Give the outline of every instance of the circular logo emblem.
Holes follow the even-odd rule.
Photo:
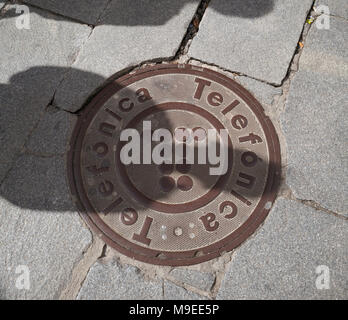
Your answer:
[[[83,217],[95,232],[109,245],[127,256],[153,264],[177,266],[194,264],[209,260],[235,248],[254,232],[266,217],[275,199],[280,175],[280,146],[275,130],[269,118],[265,116],[261,105],[241,86],[226,76],[209,70],[188,65],[168,64],[139,70],[108,84],[89,104],[83,111],[73,133],[68,161],[70,187],[75,201]]]

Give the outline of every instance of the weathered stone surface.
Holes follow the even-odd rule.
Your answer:
[[[54,155],[66,153],[69,143],[69,142],[77,117],[65,111],[61,111],[51,106],[50,106],[45,113],[31,137],[26,147],[31,153],[42,155]]]
[[[168,281],[157,280],[144,279],[138,268],[128,265],[122,266],[115,260],[97,261],[90,270],[78,296],[78,300],[160,300],[164,299],[187,300],[205,299],[206,298],[188,291]]]
[[[27,0],[26,2],[57,13],[53,14],[30,7],[30,30],[17,29],[15,9],[0,13],[0,146],[0,299],[56,299],[69,282],[72,271],[91,243],[92,236],[78,215],[70,199],[66,178],[64,153],[76,117],[51,107],[44,111],[62,80],[54,103],[71,111],[79,109],[88,96],[109,77],[117,72],[146,60],[173,56],[178,48],[199,2],[194,0],[132,0],[132,6],[125,0],[107,0],[59,1]],[[288,148],[287,182],[297,198],[317,201],[323,207],[348,216],[348,202],[347,111],[348,100],[346,85],[348,78],[347,44],[348,24],[348,5],[346,0],[317,0],[316,5],[328,5],[332,14],[346,19],[331,17],[331,30],[318,30],[314,24],[305,42],[298,73],[292,81],[286,109],[282,117],[282,125]],[[262,228],[236,251],[218,295],[218,299],[348,299],[347,221],[289,200],[279,199]],[[243,0],[212,0],[188,55],[263,80],[259,81],[243,76],[236,77],[262,104],[270,104],[282,90],[264,82],[279,84],[286,74],[312,0],[283,1],[279,0]],[[168,281],[147,279],[136,267],[119,265],[116,261],[100,260],[93,265],[79,294],[79,299],[165,299],[188,300],[206,298]],[[215,281],[213,274],[177,268],[170,275],[172,281],[208,292]],[[318,290],[316,268],[321,265],[329,266],[330,273],[330,290]],[[16,286],[26,273],[22,266],[28,266],[30,285],[29,290],[22,290]],[[70,18],[99,26],[93,30],[88,26],[73,22]],[[21,153],[25,144],[27,153]],[[1,9],[6,1],[0,1]]]
[[[259,81],[246,77],[237,77],[237,81],[241,83],[246,89],[248,89],[261,104],[266,105],[264,104],[270,105],[273,103],[275,96],[281,95],[283,90],[279,87],[275,87],[263,82]]]
[[[176,268],[171,271],[170,274],[172,276],[176,279],[182,282],[190,285],[204,291],[209,291],[212,287],[215,281],[215,277],[212,273],[202,272],[194,270],[182,269]]]
[[[0,40],[1,46],[0,63],[1,67],[0,80],[0,142],[5,152],[0,152],[0,181],[10,167],[16,154],[21,150],[29,133],[40,118],[40,114],[52,98],[55,90],[67,69],[73,61],[74,57],[90,31],[89,27],[69,22],[54,20],[52,16],[39,10],[32,10],[30,17],[30,30],[21,30],[16,28],[16,17],[13,8],[0,17]]]
[[[331,17],[331,30],[318,30],[315,26],[311,29],[306,41],[304,50],[300,60],[300,69],[292,82],[285,112],[282,116],[282,126],[287,142],[288,154],[287,183],[299,199],[314,200],[322,206],[336,212],[348,214],[348,170],[347,143],[348,139],[347,126],[348,122],[347,115],[348,95],[347,91],[348,73],[348,60],[347,56],[348,46],[347,38],[348,28],[348,23],[339,18]]]
[[[109,261],[97,261],[91,268],[78,296],[78,300],[159,300],[163,298],[163,283],[159,280],[154,281],[152,280],[146,281],[140,273],[139,269],[129,265],[121,266],[116,260],[111,260]]]
[[[348,2],[345,0],[316,0],[315,7],[319,7],[321,5],[329,6],[330,14],[339,16],[348,19]]]
[[[93,25],[106,23],[112,25],[135,26],[135,25],[142,26],[164,25],[168,21],[179,14],[188,2],[195,2],[197,8],[199,1],[193,0],[178,0],[174,1],[162,0],[132,0],[131,7],[128,0],[81,0],[78,2],[67,0],[24,0],[23,2],[37,6],[41,8],[46,9],[68,18],[72,18]],[[114,11],[112,14],[113,18],[106,21],[100,18],[104,12],[109,12]],[[111,1],[111,7],[109,4]]]
[[[24,0],[25,3],[34,5],[44,9],[47,9],[51,11],[59,14],[65,16],[76,19],[83,22],[94,25],[96,24],[101,14],[108,4],[109,0],[81,0],[77,1],[65,0],[53,0],[49,1],[45,0]]]
[[[307,15],[313,0],[296,0],[292,1],[272,0],[255,1],[251,0],[239,0],[235,1],[221,0],[213,0],[209,6],[202,20],[199,32],[193,41],[189,51],[191,57],[215,64],[232,71],[240,72],[249,76],[275,84],[280,84],[285,77],[298,42]]]
[[[207,298],[186,290],[185,289],[165,280],[164,285],[164,299],[169,300],[207,300]]]
[[[347,222],[332,215],[318,211],[294,201],[279,199],[271,212],[264,225],[253,238],[244,243],[235,253],[217,297],[219,299],[348,299],[348,254],[347,249],[348,233]],[[329,267],[330,273],[330,289],[317,289],[316,285],[317,277],[321,274],[316,274],[317,267],[322,265]]]
[[[70,279],[71,273],[75,265],[82,257],[83,253],[91,243],[91,234],[83,224],[81,219],[75,211],[71,203],[65,177],[65,164],[64,157],[38,158],[31,156],[23,155],[18,160],[0,188],[0,277],[0,299],[57,299]],[[18,267],[23,265],[28,267],[30,286],[29,290],[19,290],[16,286],[16,282],[23,273]],[[16,270],[21,273],[16,275]]]
[[[73,70],[67,75],[58,90],[55,99],[55,104],[67,110],[72,111],[78,110],[94,90],[103,84],[105,80],[119,71],[147,60],[174,56],[177,51],[197,8],[198,1],[191,1],[181,0],[177,1],[166,0],[159,2],[151,2],[150,6],[147,0],[130,5],[125,1],[113,1],[101,20],[101,25],[95,28],[87,43],[86,43],[73,66],[76,69],[91,73],[94,75],[81,78],[81,74]],[[171,12],[175,8],[170,19],[162,22],[162,11]],[[156,23],[158,18],[162,24]],[[145,20],[144,25],[141,20]],[[177,8],[180,3],[180,9]]]

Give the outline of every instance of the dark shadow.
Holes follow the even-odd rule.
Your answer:
[[[248,206],[259,203],[259,198],[263,195],[264,201],[259,205],[256,220],[260,222],[266,215],[277,191],[280,174],[280,164],[276,161],[268,162],[260,156],[255,161],[254,172],[240,162],[246,150],[239,150],[230,144],[228,148],[230,171],[221,176],[212,176],[209,172],[212,166],[198,164],[152,165],[132,165],[124,166],[117,161],[113,164],[114,154],[118,155],[121,147],[118,131],[111,131],[111,143],[108,149],[117,148],[107,156],[99,156],[96,151],[98,147],[92,142],[82,147],[86,155],[82,160],[78,158],[80,151],[75,139],[71,139],[72,130],[67,127],[69,121],[76,117],[78,124],[88,123],[87,117],[96,110],[96,106],[89,107],[102,89],[93,93],[93,95],[77,113],[71,114],[46,103],[52,104],[55,93],[65,75],[69,73],[76,83],[83,83],[85,87],[95,88],[96,84],[107,83],[107,87],[118,86],[113,82],[92,73],[71,68],[42,66],[31,68],[12,76],[8,84],[0,84],[0,140],[2,151],[0,158],[0,195],[6,208],[6,201],[19,209],[20,214],[31,216],[39,211],[53,215],[58,212],[75,212],[78,208],[87,222],[93,216],[98,218],[108,216],[115,221],[128,226],[127,221],[122,220],[129,209],[144,216],[149,208],[168,214],[198,210],[203,215],[209,231],[211,214],[202,209],[207,204],[211,204],[222,192],[228,204],[222,210],[221,205],[215,208],[217,215],[223,215],[220,219],[234,219],[236,213],[231,203],[237,202],[241,205]],[[113,1],[111,7],[104,14],[99,24],[130,26],[162,25],[180,13],[186,3],[194,2],[198,5],[198,1],[188,0],[142,0],[132,0],[132,6],[126,1]],[[254,1],[244,0],[230,2],[213,0],[210,8],[231,17],[255,18],[265,15],[273,9],[273,0]],[[151,100],[152,113],[157,115],[148,120],[154,123],[153,128],[163,128],[173,132],[185,115],[173,117],[159,106],[155,96]],[[53,11],[63,14],[54,16],[46,11],[31,8],[33,11],[48,19],[68,20],[65,15],[86,22],[73,14],[81,8],[83,2],[61,1]],[[258,171],[265,173],[267,167],[272,174],[268,178],[269,183],[265,188],[257,177]],[[125,96],[135,98],[139,94],[127,88],[116,88],[124,91]],[[177,198],[179,206],[173,211],[162,204],[173,204]],[[192,127],[196,128],[202,124],[192,116]],[[0,19],[17,15],[13,9]],[[70,92],[79,93],[69,87],[64,90],[68,98]],[[126,121],[119,126],[119,131],[131,124]],[[78,177],[79,168],[84,169],[83,178]],[[170,90],[170,83],[164,83],[166,90]],[[119,244],[128,246],[122,238]],[[204,197],[203,203],[199,194],[201,190]],[[68,8],[67,14],[58,10]],[[97,132],[93,131],[90,136],[97,137]],[[118,106],[117,99],[110,104]],[[197,28],[193,19],[191,27]],[[198,202],[189,200],[199,198]],[[161,252],[156,257],[162,258]],[[8,210],[10,215],[14,208]]]
[[[230,17],[257,18],[265,15],[272,11],[274,6],[274,0],[234,0],[226,1],[214,0],[208,1],[188,0],[136,0],[128,1],[120,0],[111,2],[107,10],[103,11],[107,0],[94,1],[94,0],[77,1],[65,0],[51,2],[39,0],[33,0],[27,2],[43,9],[60,14],[55,15],[30,7],[31,11],[41,15],[45,18],[50,19],[61,20],[65,17],[71,18],[86,23],[94,25],[140,26],[151,26],[164,25],[171,19],[179,14],[185,7],[186,3],[192,3],[196,4],[196,9],[199,8],[198,15],[202,14],[208,4],[209,9]],[[17,16],[14,7],[4,17]],[[192,16],[195,14],[195,8],[192,12]],[[216,20],[216,24],[220,23]]]
[[[226,1],[212,0],[209,5],[209,8],[218,12],[225,15],[233,17],[233,16],[237,17],[246,18],[255,18],[264,16],[273,11],[274,5],[274,0],[232,0]]]
[[[106,218],[123,227],[137,241],[148,244],[146,235],[135,233],[134,228],[139,228],[140,217],[145,220],[144,225],[151,220],[149,208],[164,213],[164,220],[170,230],[176,230],[170,222],[167,214],[176,214],[190,210],[195,211],[200,215],[195,224],[207,232],[206,236],[213,232],[227,219],[233,222],[240,217],[239,213],[254,205],[258,208],[253,214],[253,227],[239,239],[238,245],[262,222],[271,208],[277,193],[280,174],[280,162],[268,162],[260,156],[256,161],[253,172],[256,182],[250,183],[242,175],[240,185],[231,179],[233,174],[251,174],[250,168],[241,164],[242,155],[246,152],[229,146],[229,164],[238,164],[238,168],[233,169],[225,175],[212,177],[209,172],[210,166],[194,164],[189,166],[183,164],[172,166],[144,165],[131,165],[123,167],[117,161],[121,144],[118,130],[112,130],[108,140],[108,151],[104,156],[104,149],[100,150],[97,144],[100,140],[99,124],[91,134],[92,140],[81,147],[85,155],[79,160],[80,150],[77,139],[72,139],[69,130],[61,130],[66,122],[62,120],[50,122],[50,117],[54,117],[57,113],[78,118],[79,125],[88,124],[87,120],[98,108],[91,103],[100,98],[99,93],[75,115],[50,107],[46,108],[45,115],[36,129],[26,128],[26,136],[30,138],[23,137],[26,118],[30,118],[36,97],[32,93],[33,86],[43,94],[45,84],[38,79],[49,79],[58,86],[61,76],[72,69],[51,67],[36,67],[13,76],[8,84],[0,84],[0,125],[3,129],[0,135],[3,153],[9,153],[8,160],[13,159],[11,164],[0,187],[0,194],[5,210],[2,214],[9,215],[17,211],[29,221],[40,211],[53,216],[60,212],[66,213],[66,219],[71,220],[70,213],[78,210],[94,232],[98,233],[107,244],[134,258],[133,253],[123,250],[128,247],[127,241],[123,238],[113,242],[105,236],[101,232],[90,219],[97,219],[101,221]],[[159,116],[151,119],[155,125],[172,131],[183,118],[178,116],[174,119],[159,107],[155,96],[150,101],[155,113]],[[154,260],[147,260],[135,251],[139,259],[146,262],[153,261],[157,263],[172,264],[170,254],[156,251]],[[103,80],[97,75],[73,69],[77,81]],[[272,173],[268,179],[267,187],[260,187],[261,180],[257,176],[257,170],[264,172],[267,167]],[[205,198],[208,193],[212,198],[192,204],[190,192],[195,192],[200,190]],[[197,263],[206,259],[200,250],[187,254]],[[137,97],[138,93],[116,85],[117,90],[124,90],[124,95],[131,98]],[[63,137],[63,153],[50,154],[46,149],[56,146],[59,151]],[[24,102],[16,106],[16,95],[13,99],[7,100],[14,89]],[[119,97],[108,104],[112,110],[119,113]],[[10,149],[11,140],[7,140],[6,136],[23,143],[16,149]],[[174,201],[180,202],[179,207],[175,203],[175,211],[168,211],[168,206],[162,210],[163,204],[170,204],[171,208]],[[118,129],[123,129],[129,126],[129,122],[120,122]],[[206,205],[214,204],[214,213],[207,211]],[[223,202],[212,202],[224,192]],[[84,171],[82,180],[78,176],[79,167]],[[201,125],[192,117],[192,126]],[[165,90],[170,90],[170,83],[165,82]],[[41,105],[35,112],[42,112],[45,107]],[[113,82],[106,85],[109,89],[116,86]],[[114,116],[105,119],[110,123]],[[26,145],[23,150],[21,146],[26,140]],[[13,207],[8,206],[6,202],[10,203]],[[39,235],[41,231],[35,230]]]
[[[61,153],[52,154],[45,149],[56,144],[61,145],[61,127],[65,123],[56,123],[44,131],[38,133],[44,136],[35,136],[26,145],[26,150],[10,149],[10,142],[6,142],[6,137],[10,137],[15,141],[26,140],[21,136],[24,129],[23,120],[33,112],[31,108],[36,102],[36,96],[40,90],[48,90],[49,84],[54,83],[58,84],[61,76],[72,69],[53,67],[36,67],[13,76],[8,84],[0,84],[0,139],[3,143],[2,148],[14,154],[9,154],[8,161],[17,157],[16,161],[9,172],[0,188],[0,196],[20,208],[52,212],[73,210],[66,181],[65,159]],[[161,167],[154,165],[131,165],[125,168],[124,173],[116,172],[118,185],[113,186],[116,192],[131,200],[135,200],[133,206],[136,210],[151,206],[153,202],[165,200],[171,193],[176,191],[177,186],[171,185],[172,179],[167,179],[167,183],[161,178],[169,177],[176,172],[185,177],[189,176],[204,188],[221,192],[225,190],[231,193],[232,187],[226,183],[232,173],[228,172],[225,177],[212,177],[209,172],[211,165],[190,165],[181,164]],[[162,110],[156,110],[157,103],[155,97],[150,101],[157,116],[151,119],[158,125],[152,128],[164,128],[173,132],[178,124]],[[245,150],[233,149],[229,144],[229,160],[231,164],[238,162],[240,167],[240,172],[250,173],[247,167],[241,165],[241,159]],[[123,187],[128,175],[133,184],[140,185],[148,199],[130,196],[129,189]],[[74,69],[76,81],[102,81],[101,77],[94,74]],[[263,188],[244,188],[245,193],[240,194],[250,201],[259,198],[264,192]],[[270,170],[276,172],[278,178],[280,173],[279,163],[268,163],[263,159],[258,159],[257,167],[262,171],[269,166]],[[100,182],[106,179],[114,180],[112,169],[105,177],[104,173],[90,173],[90,177]],[[106,197],[97,190],[99,185],[94,185],[85,192],[93,198]],[[95,110],[88,107],[84,107],[74,115],[67,114],[72,117],[83,118]],[[107,167],[111,164],[109,158],[97,158],[95,164],[97,168]],[[20,109],[14,104],[18,103],[12,91],[18,92],[25,103],[19,105]],[[107,196],[104,202],[110,204],[118,198],[113,196]],[[125,88],[127,97],[136,97],[137,93]],[[192,182],[183,180],[182,191]],[[55,108],[50,108],[45,112],[49,116]],[[275,185],[269,190],[272,194],[277,186]],[[197,127],[200,123],[192,122],[193,127]],[[122,128],[126,128],[129,123],[123,123]],[[42,107],[34,112],[43,112]],[[68,134],[66,144],[71,140]],[[20,150],[24,156],[18,157]],[[67,113],[65,111],[57,111],[53,112]],[[31,132],[28,128],[26,136]],[[118,140],[117,147],[122,144]],[[48,141],[44,138],[46,133]],[[37,145],[41,146],[36,150]],[[140,127],[135,127],[141,131]]]

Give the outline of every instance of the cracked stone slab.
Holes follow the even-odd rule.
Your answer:
[[[287,141],[288,156],[287,183],[297,198],[305,200],[313,200],[327,209],[348,215],[348,158],[347,151],[348,147],[347,118],[348,95],[347,91],[348,73],[347,43],[348,23],[339,18],[331,17],[331,30],[319,30],[313,26],[308,35],[300,61],[300,68],[292,82],[285,111],[282,115],[281,119],[283,131]]]
[[[255,236],[242,245],[235,253],[226,274],[217,297],[219,299],[344,299],[348,299],[348,255],[347,248],[348,236],[347,221],[303,205],[298,202],[279,198],[264,225]],[[329,266],[330,289],[317,289],[316,282],[321,282],[320,276],[323,272],[316,273],[318,266]]]
[[[204,291],[210,291],[215,282],[215,277],[212,273],[196,271],[196,270],[183,269],[179,268],[175,268],[170,272],[170,276],[174,277],[177,280],[190,285]]]
[[[99,260],[92,266],[80,291],[78,297],[79,300],[161,300],[163,297],[163,284],[161,280],[145,280],[139,269],[138,268],[128,265],[121,266],[116,260],[104,261]]]
[[[15,12],[13,8],[0,16],[0,41],[1,45],[0,54],[1,71],[0,76],[0,142],[6,152],[0,153],[0,181],[10,167],[16,154],[20,152],[28,135],[40,118],[41,113],[51,100],[55,90],[67,69],[72,64],[74,57],[90,31],[89,27],[65,21],[53,19],[52,15],[46,13],[40,10],[32,10],[30,17],[30,30],[20,30],[16,28],[16,18]]]
[[[195,293],[191,292],[168,281],[164,281],[164,299],[167,300],[206,300],[208,299],[204,297]]]
[[[275,87],[263,82],[255,80],[251,78],[245,77],[237,77],[236,80],[241,83],[242,87],[243,86],[250,91],[259,102],[264,105],[271,105],[273,102],[275,97],[281,95],[283,90],[279,87]]]
[[[348,2],[345,0],[316,0],[315,5],[315,7],[322,5],[328,6],[330,11],[330,14],[333,15],[339,16],[348,19]]]
[[[231,71],[239,72],[260,80],[279,85],[285,77],[298,43],[306,17],[312,5],[312,0],[296,0],[292,1],[270,0],[255,1],[251,0],[238,0],[234,1],[224,0],[212,0],[200,24],[200,29],[189,50],[189,56],[209,63],[213,63]]]
[[[67,152],[68,143],[78,116],[76,116],[64,111],[60,110],[50,106],[40,121],[37,127],[33,133],[26,147],[31,153],[43,155],[56,155],[63,154]]]
[[[95,25],[98,21],[98,19],[110,0],[82,0],[77,1],[65,0],[49,0],[51,1],[43,0],[25,0],[23,2],[37,6],[43,9],[46,9],[64,16],[79,20],[88,24]]]
[[[23,154],[17,161],[0,188],[0,257],[0,299],[57,299],[69,281],[74,267],[90,244],[92,240],[92,235],[85,226],[71,203],[65,176],[65,157],[39,158]],[[28,266],[30,286],[27,290],[19,290],[15,283],[23,272],[20,266]],[[20,274],[15,273],[19,270]]]
[[[54,103],[61,108],[74,112],[81,108],[86,99],[111,76],[124,69],[138,64],[144,61],[174,56],[178,49],[197,8],[199,1],[189,1],[183,0],[175,1],[167,0],[152,2],[137,0],[138,5],[131,5],[126,1],[113,1],[101,19],[101,25],[96,27],[78,56],[73,66],[75,69],[67,75],[57,91]],[[85,76],[81,78],[81,70]]]

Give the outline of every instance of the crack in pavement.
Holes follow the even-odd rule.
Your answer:
[[[190,24],[177,52],[174,57],[174,60],[178,60],[187,59],[187,54],[189,50],[190,45],[193,39],[197,34],[199,31],[199,27],[205,13],[209,5],[211,0],[202,0],[199,5],[196,11]]]
[[[333,215],[338,218],[344,220],[348,221],[348,217],[343,213],[340,213],[336,212],[324,207],[320,204],[313,200],[303,199],[296,197],[290,187],[284,181],[279,192],[278,198],[283,198],[289,200],[298,202],[317,211],[320,211],[327,214]]]
[[[101,239],[92,234],[93,239],[91,244],[82,255],[82,257],[76,264],[72,271],[71,276],[65,287],[61,292],[59,298],[61,300],[76,300],[83,285],[87,277],[90,270],[95,263],[100,258],[105,246]]]
[[[304,46],[304,43],[309,32],[312,24],[308,24],[307,21],[311,16],[314,12],[314,10],[315,0],[313,0],[311,8],[308,11],[299,39],[297,43],[297,46],[295,50],[291,60],[288,67],[288,70],[279,87],[283,87],[283,86],[288,79],[290,79],[293,74],[293,66],[296,65],[298,66],[299,59],[303,50]],[[300,43],[303,43],[303,46],[301,47]],[[297,68],[295,72],[297,72],[299,68]],[[298,61],[297,59],[298,56]]]

